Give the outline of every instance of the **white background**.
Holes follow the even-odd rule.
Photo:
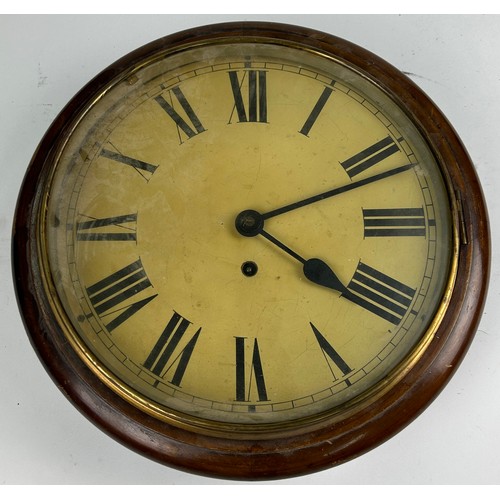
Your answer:
[[[67,401],[44,371],[28,341],[15,300],[10,265],[10,241],[15,202],[24,175],[35,148],[56,114],[87,81],[121,56],[146,43],[167,34],[198,25],[231,20],[270,20],[312,27],[347,39],[372,51],[405,72],[437,103],[464,141],[480,177],[489,208],[493,248],[493,260],[489,296],[479,330],[464,362],[440,396],[417,420],[391,440],[362,457],[334,469],[295,479],[274,482],[280,484],[500,484],[500,337],[498,333],[500,281],[498,259],[500,203],[500,16],[446,16],[230,15],[172,15],[142,16],[0,16],[0,25],[0,439],[0,484],[230,484],[173,470],[150,461],[126,449],[98,430]]]

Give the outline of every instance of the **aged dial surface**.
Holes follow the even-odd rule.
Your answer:
[[[369,80],[332,59],[299,47],[287,47],[263,41],[259,43],[221,43],[163,54],[117,78],[75,122],[71,137],[58,152],[45,201],[47,208],[41,224],[47,283],[62,322],[66,324],[68,340],[103,381],[133,404],[158,417],[211,431],[225,427],[291,425],[340,411],[397,378],[404,360],[407,367],[432,335],[445,295],[454,258],[449,199],[438,167],[422,136],[401,109]]]

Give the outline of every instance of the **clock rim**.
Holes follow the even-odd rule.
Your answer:
[[[43,365],[56,384],[71,402],[91,421],[108,434],[126,446],[161,463],[200,474],[237,479],[260,479],[296,476],[334,466],[356,457],[379,445],[397,433],[421,413],[442,390],[462,360],[475,334],[484,305],[489,278],[490,252],[489,226],[485,201],[472,161],[452,126],[432,101],[406,76],[387,62],[363,48],[333,35],[302,27],[285,24],[261,22],[233,22],[198,27],[170,35],[151,42],[121,58],[96,76],[68,103],[51,125],[34,154],[22,185],[15,213],[12,246],[12,263],[17,301],[29,338]],[[53,313],[40,276],[38,230],[38,216],[42,206],[45,167],[56,150],[61,131],[83,110],[92,96],[122,74],[124,69],[139,65],[146,56],[189,45],[216,42],[223,38],[252,40],[275,39],[284,45],[292,43],[326,54],[332,54],[374,82],[406,112],[439,160],[457,216],[459,251],[455,286],[450,294],[450,300],[441,322],[421,357],[395,384],[359,412],[350,413],[340,429],[327,421],[320,426],[301,434],[260,439],[233,439],[206,435],[171,425],[145,413],[121,398],[97,377],[71,348]]]

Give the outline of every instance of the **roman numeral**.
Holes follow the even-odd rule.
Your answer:
[[[179,387],[196,344],[201,331],[201,327],[197,330],[184,346],[174,358],[176,349],[184,338],[191,322],[174,311],[174,313],[143,364],[144,367],[159,377],[163,377],[170,372],[173,367],[176,366],[171,379],[170,383]],[[158,381],[153,385],[158,386]]]
[[[90,220],[78,222],[76,226],[76,239],[79,241],[137,241],[136,232],[137,214],[127,214],[106,218],[93,218],[85,216]]]
[[[379,163],[383,160],[399,151],[399,147],[390,136],[388,136],[341,163],[346,172],[351,178],[363,172],[369,168]]]
[[[145,289],[152,287],[139,258],[138,260],[113,273],[105,278],[86,288],[88,296],[97,314],[102,318],[114,315],[114,319],[105,325],[108,331],[111,332],[136,313],[157,296],[156,294],[144,298],[136,302],[129,301]]]
[[[104,157],[127,166],[131,167],[138,173],[147,181],[148,181],[155,172],[158,167],[154,165],[135,159],[107,149],[102,149],[99,154]]]
[[[333,91],[333,89],[329,87],[325,87],[323,91],[315,105],[306,121],[299,132],[300,133],[307,137],[311,129],[325,105]],[[332,86],[334,83],[332,80]]]
[[[408,310],[415,294],[416,290],[386,275],[367,265],[360,262],[357,269],[342,296],[371,312],[392,323],[398,325]]]
[[[426,236],[426,228],[423,208],[397,208],[393,209],[363,209],[364,233],[364,237],[422,236]]]
[[[235,103],[229,121],[230,124],[235,108],[237,112],[239,122],[256,122],[267,123],[267,86],[266,79],[267,72],[260,70],[245,70],[240,83],[238,76],[238,71],[228,71],[232,91]],[[247,80],[248,88],[248,101],[246,106],[242,93],[242,89],[244,81]]]
[[[254,340],[251,365],[250,374],[247,378],[245,355],[245,342],[246,338],[242,337],[235,337],[236,345],[236,401],[250,401],[252,389],[252,381],[254,377],[258,397],[258,401],[268,401],[259,348],[257,339]]]
[[[315,326],[313,323],[309,323],[312,329],[318,343],[324,355],[328,365],[334,379],[337,380],[337,376],[328,359],[331,361],[342,374],[342,376],[347,376],[352,370],[343,359],[339,354],[331,345]],[[351,385],[350,381],[347,378],[345,381],[347,385]]]
[[[167,102],[164,97],[160,95],[154,98],[155,100],[174,122],[179,130],[182,130],[187,137],[189,139],[205,131],[205,129],[181,90],[178,86],[177,86],[168,91],[171,103]],[[174,108],[173,104],[172,93],[180,105],[186,117],[191,122],[191,126]],[[182,143],[181,135],[179,135],[180,142]]]

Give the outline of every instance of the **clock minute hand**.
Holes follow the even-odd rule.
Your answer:
[[[333,189],[310,197],[287,205],[260,215],[265,220],[311,204],[340,194],[366,185],[401,173],[412,169],[417,164],[413,163],[394,168],[385,172],[348,184]]]

